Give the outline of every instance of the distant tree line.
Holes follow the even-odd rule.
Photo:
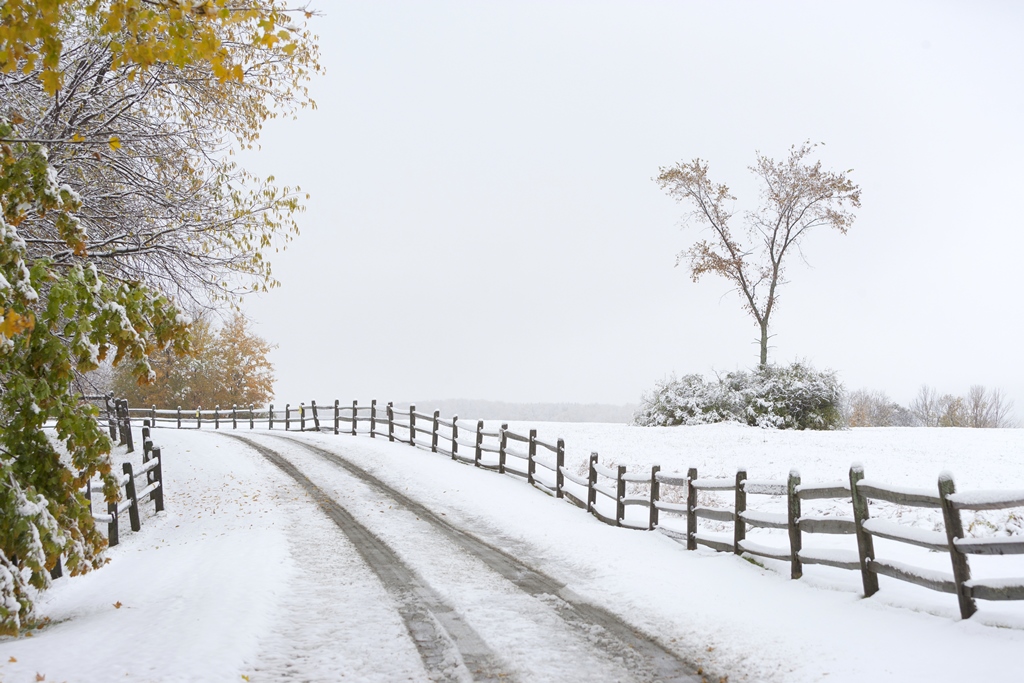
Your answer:
[[[918,426],[935,427],[991,428],[1002,428],[1018,426],[1012,415],[1014,403],[999,389],[989,389],[981,385],[972,385],[965,395],[941,394],[931,386],[923,385],[910,405],[905,407],[891,400],[884,392],[863,389],[847,393],[843,403],[843,411],[848,427]]]

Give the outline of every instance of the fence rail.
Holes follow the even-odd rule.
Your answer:
[[[293,431],[329,431],[387,439],[444,455],[458,462],[522,478],[541,491],[574,504],[608,525],[638,530],[656,530],[694,550],[701,546],[717,551],[789,562],[791,579],[801,579],[805,565],[821,565],[860,573],[865,598],[877,592],[879,574],[956,596],[964,620],[976,612],[976,600],[1024,600],[1024,579],[972,579],[968,556],[1024,554],[1024,538],[965,538],[960,512],[964,510],[1000,510],[1024,506],[1024,490],[956,492],[951,474],[941,474],[935,491],[894,486],[865,478],[863,468],[854,464],[846,481],[804,483],[795,470],[784,480],[753,480],[742,467],[733,478],[699,477],[696,467],[684,473],[661,472],[658,465],[645,472],[627,472],[625,466],[605,466],[592,452],[584,475],[565,467],[565,443],[538,440],[536,429],[520,435],[503,424],[496,430],[485,430],[485,423],[418,412],[415,405],[400,410],[389,402],[382,412],[377,403],[342,405],[335,399],[329,416],[322,420],[316,401],[276,412],[273,405],[258,411],[255,406],[189,410],[123,409],[125,422],[129,415],[146,415],[154,427],[201,428],[205,424],[255,429],[257,425]],[[873,539],[878,538],[949,554],[951,572],[938,571],[876,556]],[[942,510],[944,532],[926,530],[868,516],[871,500],[907,507]],[[849,502],[851,515],[804,515],[801,503],[814,500]],[[849,548],[803,548],[806,535],[854,536]],[[750,528],[786,531],[786,543],[771,545],[746,538]],[[785,513],[748,507],[748,496],[785,498]],[[700,519],[733,526],[731,534],[709,533],[699,527]],[[699,501],[700,496],[732,495],[731,506]],[[664,514],[668,520],[684,518],[684,528],[661,522]],[[628,510],[648,513],[642,516]]]

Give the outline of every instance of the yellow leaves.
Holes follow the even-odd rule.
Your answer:
[[[79,133],[76,132],[72,137],[71,142],[76,143],[81,143],[85,141],[85,137]]]
[[[45,91],[51,95],[55,94],[61,87],[63,80],[63,74],[52,70],[46,70],[41,73],[40,77]]]
[[[109,139],[108,143],[111,149],[115,151],[121,149],[121,141],[119,137],[113,134]]]
[[[0,335],[8,339],[12,339],[23,332],[31,332],[35,323],[34,319],[31,315],[23,316],[12,309],[4,309],[4,314],[0,320]]]

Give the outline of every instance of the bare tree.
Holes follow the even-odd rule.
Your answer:
[[[910,409],[921,423],[925,426],[930,427],[935,427],[939,426],[938,398],[936,390],[926,385],[922,385],[919,390],[917,395],[910,405]]]
[[[820,161],[812,163],[806,159],[817,146],[807,143],[791,147],[787,160],[776,161],[756,152],[756,164],[749,168],[761,182],[761,202],[757,209],[745,214],[747,239],[743,240],[734,233],[732,204],[736,199],[725,184],[713,184],[708,176],[709,164],[700,159],[661,169],[656,181],[663,190],[680,202],[693,205],[692,217],[711,232],[711,239],[701,241],[678,255],[677,263],[688,259],[692,279],[696,282],[706,273],[715,273],[729,280],[743,301],[744,308],[752,315],[760,331],[760,366],[767,365],[771,317],[779,301],[778,287],[784,283],[787,257],[800,250],[800,242],[808,231],[821,226],[832,227],[845,234],[855,218],[852,209],[860,207],[860,188],[847,178],[849,171],[838,173],[823,170]]]

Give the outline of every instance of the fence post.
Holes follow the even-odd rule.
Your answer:
[[[563,472],[565,456],[564,447],[564,440],[560,437],[556,443],[556,498],[564,498],[564,476]]]
[[[112,441],[118,438],[117,416],[116,411],[116,405],[113,401],[113,393],[109,393],[104,397],[107,414],[109,435],[111,440]]]
[[[299,411],[300,427],[300,431],[305,431],[305,409],[304,402],[300,402]]]
[[[507,456],[506,452],[507,448],[507,437],[506,432],[508,429],[508,423],[503,423],[500,430],[499,449],[499,473],[504,474],[505,472],[505,465]]]
[[[152,451],[152,457],[157,460],[157,464],[152,471],[155,473],[155,481],[159,481],[159,486],[151,493],[151,499],[155,504],[155,511],[160,512],[164,510],[164,496],[162,470],[162,456],[160,447],[154,447]]]
[[[484,424],[482,420],[478,420],[477,424],[475,446],[474,463],[475,467],[480,467],[482,455],[483,429]]]
[[[311,408],[313,417],[314,425],[314,430],[318,432],[320,431],[320,425],[318,415],[317,406],[315,400],[311,400]]]
[[[370,409],[370,437],[375,439],[376,421],[376,406],[377,400],[372,398]]]
[[[133,435],[131,429],[131,422],[128,403],[126,399],[122,399],[122,403],[124,412],[124,419],[125,439],[127,447],[127,452],[130,453],[134,452]]]
[[[114,403],[117,425],[118,445],[125,445],[126,441],[124,425],[123,410],[124,399],[116,399]]]
[[[123,463],[123,473],[129,476],[125,486],[126,497],[130,500],[129,514],[131,531],[139,532],[141,528],[135,482],[132,465],[131,463]]]
[[[440,414],[440,410],[435,410],[433,414],[431,445],[431,452],[436,454],[438,445],[438,435]]]
[[[357,436],[358,422],[358,401],[353,399],[352,406],[352,417],[351,436]]]
[[[660,465],[653,465],[651,471],[650,498],[650,510],[649,529],[653,531],[657,526],[659,522],[659,512],[657,504],[660,499],[660,482],[657,476],[660,471]]]
[[[458,429],[457,424],[458,416],[454,415],[452,421],[452,459],[457,461],[458,453]]]
[[[335,399],[334,404],[334,434],[337,435],[339,434],[340,413],[340,404],[338,399]]]
[[[595,466],[598,460],[598,452],[592,452],[590,456],[588,475],[588,485],[587,512],[593,512],[596,504],[596,493],[597,472]]]
[[[687,476],[687,550],[697,550],[696,536],[697,530],[697,517],[695,512],[697,505],[697,490],[693,483],[698,477],[698,473],[696,468],[689,468]]]
[[[250,430],[254,430],[254,404],[250,404],[249,409],[249,414]]]
[[[274,405],[269,403],[268,418],[268,430],[272,430],[274,421]]]
[[[415,405],[410,405],[409,410],[409,429],[410,445],[415,446],[416,432],[416,425],[415,421],[416,417],[415,409]]]
[[[394,415],[393,402],[388,402],[387,406],[388,430],[388,434],[389,442],[394,442]]]
[[[970,594],[970,588],[964,584],[971,580],[971,574],[967,556],[958,550],[955,543],[957,539],[962,539],[964,535],[961,516],[959,511],[947,497],[955,492],[955,486],[951,474],[943,471],[938,480],[938,487],[954,577],[962,619],[967,619],[975,613],[977,609],[974,598]]]
[[[856,484],[864,478],[864,471],[862,465],[856,464],[850,469],[850,481],[854,521],[860,559],[864,596],[869,597],[878,591],[878,581],[877,574],[869,567],[874,556],[873,541],[869,533],[863,528],[863,524],[869,517],[868,500],[860,494]]]
[[[181,430],[181,407],[179,404],[177,407],[177,428]]]
[[[290,427],[290,404],[286,403],[285,414],[285,430],[288,431]]]
[[[622,465],[617,467],[616,490],[616,525],[622,527],[625,514],[625,506],[624,499],[626,495],[626,482],[624,478],[626,473],[626,466]]]
[[[746,502],[745,481],[747,478],[747,472],[745,468],[739,468],[736,475],[734,512],[735,516],[734,521],[734,553],[738,555],[742,553],[741,547],[741,542],[745,539],[746,525],[742,516],[746,509]]]
[[[791,579],[799,579],[802,575],[802,563],[799,556],[802,546],[802,537],[799,525],[801,513],[801,504],[797,489],[801,481],[799,472],[791,469],[787,482],[788,531],[789,535],[791,555]]]
[[[155,404],[151,406],[150,417],[151,421],[151,425],[155,427],[156,417],[156,406]]]
[[[232,429],[235,430],[237,429],[237,404],[232,404]]]
[[[214,414],[215,429],[219,429],[219,422],[220,418],[219,411],[219,404],[215,405]]]
[[[112,502],[107,504],[108,512],[112,519],[108,522],[108,546],[111,547],[118,545],[119,541],[118,518],[117,502]]]
[[[197,407],[196,411],[197,429],[201,429],[201,424],[202,420],[201,415],[201,405]]]
[[[528,458],[528,483],[533,484],[534,482],[536,448],[536,429],[531,429],[529,433]]]

